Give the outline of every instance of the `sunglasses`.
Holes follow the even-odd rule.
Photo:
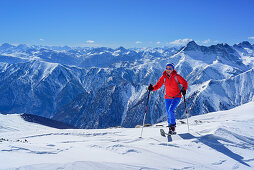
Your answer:
[[[173,70],[173,68],[172,67],[168,68],[166,66],[166,70]]]

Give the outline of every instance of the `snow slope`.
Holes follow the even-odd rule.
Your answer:
[[[73,129],[63,130],[51,128],[32,123],[26,122],[18,114],[10,115],[4,115],[0,114],[0,169],[13,169],[17,168],[24,169],[253,169],[254,165],[254,101],[248,103],[230,110],[211,113],[203,115],[194,116],[189,118],[190,128],[190,132],[188,133],[186,124],[177,121],[177,129],[178,135],[167,138],[160,136],[159,131],[160,127],[156,126],[144,128],[143,134],[143,138],[139,138],[142,129],[138,128],[88,129]],[[166,122],[162,122],[163,128],[166,129]]]

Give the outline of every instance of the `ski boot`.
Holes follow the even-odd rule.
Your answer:
[[[176,124],[171,124],[173,125],[169,125],[169,130],[168,135],[175,135],[176,134],[175,129]]]

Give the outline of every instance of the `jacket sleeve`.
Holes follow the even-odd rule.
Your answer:
[[[164,83],[164,76],[161,76],[157,83],[152,87],[154,88],[153,91],[155,91],[161,88]]]
[[[179,83],[181,83],[186,91],[187,91],[188,85],[187,81],[180,75],[178,73],[177,77],[177,81],[178,79]]]

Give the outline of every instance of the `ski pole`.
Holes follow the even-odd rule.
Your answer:
[[[184,97],[185,108],[187,120],[188,131],[189,133],[189,126],[188,119],[188,115],[186,103],[185,94]]]
[[[149,89],[148,96],[146,105],[145,112],[143,122],[142,131],[141,129],[141,134],[140,138],[142,138],[143,129],[145,121],[147,110],[149,99],[150,91]]]

